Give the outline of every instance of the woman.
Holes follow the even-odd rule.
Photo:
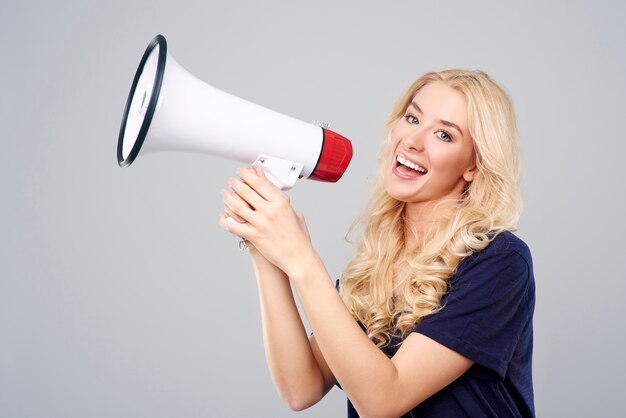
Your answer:
[[[523,417],[534,416],[531,369],[534,286],[531,257],[526,245],[513,234],[521,206],[517,181],[519,166],[516,124],[512,106],[505,92],[483,72],[451,70],[422,75],[396,104],[388,121],[388,135],[379,157],[381,170],[362,221],[363,233],[356,255],[343,272],[337,291],[313,247],[302,216],[294,211],[287,196],[271,184],[259,170],[238,169],[238,179],[229,179],[231,191],[221,191],[226,209],[219,222],[224,229],[246,239],[257,277],[267,361],[274,382],[283,400],[296,411],[316,403],[337,383],[348,396],[348,417],[379,417]],[[308,337],[291,293],[290,281],[297,292],[313,333]],[[228,222],[228,215],[246,224]]]

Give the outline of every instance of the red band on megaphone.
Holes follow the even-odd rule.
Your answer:
[[[321,153],[317,165],[315,169],[309,178],[315,180],[329,182],[335,182],[339,180],[347,168],[351,160],[353,152],[351,142],[346,138],[328,129],[322,129],[324,134],[324,139]]]

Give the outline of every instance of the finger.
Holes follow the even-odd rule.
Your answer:
[[[261,177],[266,178],[265,173],[261,166],[255,165],[257,166],[252,166],[252,167],[258,176]]]
[[[237,173],[241,180],[247,184],[258,193],[257,194],[267,201],[274,200],[279,194],[283,192],[268,179],[263,171],[261,167],[255,167],[253,168],[241,168],[237,169]]]
[[[247,183],[241,179],[229,178],[228,182],[231,188],[238,196],[241,200],[254,209],[258,209],[262,207],[267,201],[252,187]]]
[[[247,222],[246,220],[238,215],[229,208],[225,206],[224,210],[224,214],[228,217],[239,223],[243,223]]]
[[[249,204],[242,199],[234,192],[230,192],[226,190],[221,190],[221,195],[225,206],[230,209],[230,211],[245,221],[249,222],[254,219],[255,211],[249,205]]]
[[[236,200],[237,201],[242,205],[249,207],[249,208],[254,210],[255,209],[238,194],[231,188],[232,189],[228,191],[224,189],[223,188],[220,192],[223,198],[224,198],[226,194],[230,194],[232,199]],[[232,211],[234,209],[230,206],[226,206]],[[229,185],[231,181],[231,179],[230,178],[229,181]],[[227,201],[223,203],[227,204]]]
[[[250,227],[248,223],[240,223],[233,221],[233,218],[229,218],[225,213],[221,213],[218,222],[220,226],[226,231],[235,235],[240,238],[246,238]]]

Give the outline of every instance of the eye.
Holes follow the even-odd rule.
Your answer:
[[[419,120],[414,115],[410,114],[406,114],[404,117],[407,122],[411,124],[418,124],[419,122]]]
[[[449,142],[452,141],[452,137],[451,136],[447,131],[443,130],[440,130],[436,132],[436,134],[439,138],[445,142]]]

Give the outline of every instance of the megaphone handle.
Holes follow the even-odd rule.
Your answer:
[[[275,185],[282,190],[288,190],[292,188],[299,177],[304,167],[303,164],[275,157],[264,155],[259,155],[251,167],[260,167],[268,179]]]
[[[295,183],[303,169],[303,164],[297,163],[279,158],[262,155],[259,155],[252,165],[254,167],[260,167],[268,179],[275,185],[282,190],[289,190]],[[228,215],[227,220],[241,226],[247,222],[239,222]]]

